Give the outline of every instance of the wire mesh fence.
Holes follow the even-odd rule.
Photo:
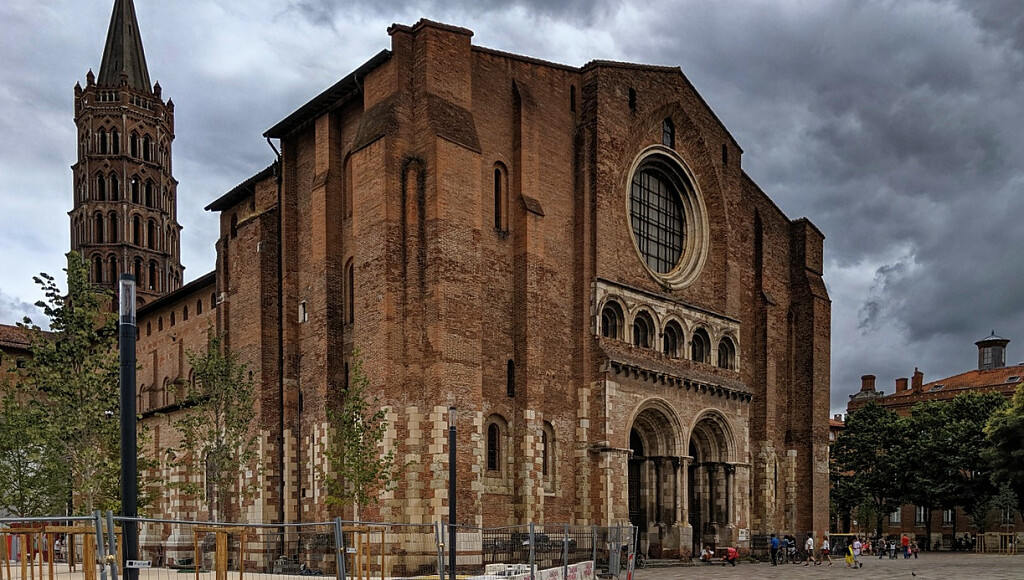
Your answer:
[[[0,580],[123,580],[137,576],[141,580],[285,580],[311,576],[333,577],[338,580],[365,580],[391,578],[448,578],[452,571],[446,569],[450,558],[447,526],[440,523],[422,525],[335,521],[294,524],[243,524],[136,518],[116,518],[109,514],[82,518],[0,520]],[[634,549],[633,528],[559,525],[529,525],[497,528],[456,527],[456,571],[460,577],[501,578],[507,580],[590,580],[597,575],[622,573]],[[122,545],[126,531],[136,530],[139,550],[136,559],[127,562]]]

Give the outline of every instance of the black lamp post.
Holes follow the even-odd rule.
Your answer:
[[[123,273],[120,278],[119,293],[120,408],[121,450],[121,499],[122,517],[133,518],[137,516],[137,450],[136,425],[136,289],[134,276]],[[124,521],[123,526],[125,560],[138,560],[138,550],[137,523],[133,521]],[[138,580],[138,568],[124,568],[126,580]]]
[[[449,435],[449,475],[448,488],[449,510],[449,580],[456,580],[456,484],[456,440],[455,407],[451,406],[448,411]]]

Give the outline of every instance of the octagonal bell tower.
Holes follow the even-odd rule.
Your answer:
[[[73,209],[69,213],[71,224],[71,249],[80,253],[89,264],[91,281],[113,291],[121,273],[135,274],[140,301],[147,302],[182,286],[183,268],[180,261],[180,226],[176,220],[176,180],[172,177],[171,146],[174,137],[173,102],[163,100],[159,83],[151,85],[134,7],[132,0],[115,0],[98,77],[88,71],[86,88],[75,85],[75,119],[78,135],[77,161],[72,167],[74,183]]]

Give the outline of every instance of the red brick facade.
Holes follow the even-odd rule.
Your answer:
[[[423,21],[390,29],[391,46],[267,132],[280,142],[281,159],[206,208],[222,214],[215,273],[146,307],[140,315],[139,383],[158,389],[189,379],[180,352],[202,342],[211,324],[248,362],[260,387],[259,413],[264,462],[262,492],[241,515],[265,521],[312,521],[329,517],[316,467],[325,467],[326,407],[336,404],[357,348],[375,394],[389,410],[388,444],[408,467],[378,506],[360,508],[359,518],[429,524],[447,514],[447,407],[457,407],[460,524],[491,526],[527,522],[594,524],[639,523],[652,556],[686,554],[701,542],[746,546],[751,535],[827,530],[830,302],[822,280],[822,234],[808,221],[787,218],[741,169],[742,150],[679,69],[596,61],[578,69],[473,46],[469,30]],[[645,265],[630,219],[631,182],[643,168],[657,165],[679,180],[687,229],[679,265],[664,275]],[[189,515],[197,509],[168,495],[161,509],[170,515]],[[184,321],[181,308],[203,302],[205,311]],[[157,392],[144,399],[170,404],[174,397]],[[145,331],[163,317],[163,331]]]

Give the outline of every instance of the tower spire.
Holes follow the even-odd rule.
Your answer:
[[[151,94],[152,89],[134,6],[133,0],[115,0],[97,83],[101,86],[116,87],[121,85],[122,79],[126,80],[128,87]]]

